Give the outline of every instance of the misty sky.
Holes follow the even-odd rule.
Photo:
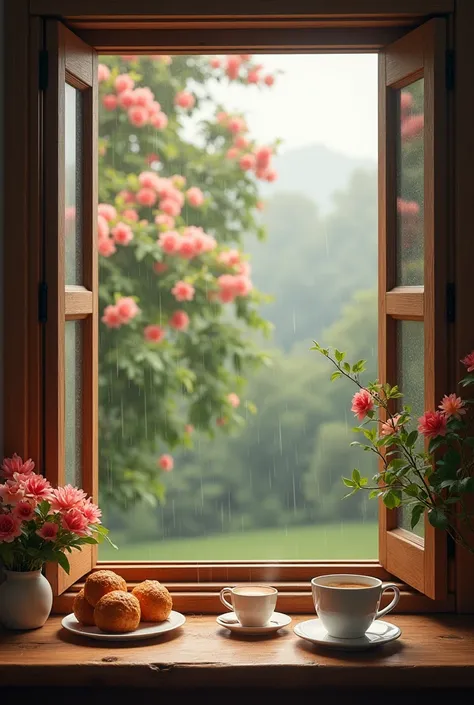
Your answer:
[[[310,144],[321,143],[332,149],[357,157],[377,159],[377,54],[306,54],[302,55],[263,55],[257,58],[269,73],[281,70],[273,87],[260,89],[255,86],[243,86],[225,81],[209,86],[216,99],[224,104],[229,111],[243,111],[247,117],[251,136],[261,143],[270,143],[277,138],[283,139],[280,152]]]

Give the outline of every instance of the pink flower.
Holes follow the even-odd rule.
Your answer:
[[[148,113],[145,107],[139,106],[131,106],[128,111],[128,116],[130,123],[138,127],[145,125],[148,121]]]
[[[194,426],[191,424],[186,424],[184,428],[185,433],[190,434],[194,432]]]
[[[461,360],[461,363],[467,368],[467,372],[473,372],[474,370],[474,351],[472,351]]]
[[[195,293],[195,288],[190,284],[182,280],[178,281],[172,289],[171,292],[177,301],[192,301],[194,297]]]
[[[240,252],[235,249],[230,249],[232,250],[222,252],[218,255],[217,260],[221,263],[227,266],[231,267],[236,265],[240,263]]]
[[[154,100],[154,95],[151,90],[147,87],[143,87],[135,89],[134,94],[134,101],[135,105],[137,105],[150,108]],[[158,111],[161,109],[158,103]]]
[[[149,103],[147,107],[149,112],[150,118],[155,115],[161,112],[161,104],[154,100]],[[153,161],[159,161],[159,158],[156,154],[156,159],[152,160]],[[150,160],[149,162],[147,157],[147,162],[151,164]]]
[[[216,69],[221,67],[221,60],[219,57],[215,56],[210,59],[210,63],[211,67]]]
[[[35,503],[27,500],[20,500],[16,505],[13,511],[14,516],[23,521],[28,521],[32,520],[35,516]]]
[[[109,257],[116,252],[116,248],[113,239],[109,238],[104,238],[99,240],[98,247],[99,254],[105,257]]]
[[[245,122],[242,118],[238,117],[231,117],[227,123],[227,127],[231,133],[236,134],[245,131],[246,127]]]
[[[407,216],[412,217],[418,215],[420,211],[420,207],[418,203],[414,201],[407,201],[401,198],[397,198],[397,211],[403,216]]]
[[[454,393],[444,396],[440,403],[438,408],[445,414],[447,418],[452,417],[460,419],[466,412],[465,406],[463,400]]]
[[[263,201],[260,200],[256,202],[255,206],[257,210],[262,211],[264,210],[265,205]]]
[[[245,137],[243,135],[239,135],[235,138],[234,142],[234,146],[239,149],[244,149],[248,148],[249,144],[249,140]]]
[[[170,472],[173,469],[174,465],[174,461],[172,456],[168,454],[162,454],[158,460],[158,464],[161,469],[166,472]]]
[[[101,519],[102,513],[100,509],[97,505],[93,503],[92,499],[89,497],[78,507],[86,519],[89,525],[95,525],[101,523]]]
[[[82,504],[86,498],[86,493],[82,490],[69,484],[62,487],[59,487],[53,490],[53,498],[51,504],[53,510],[62,512],[67,511]]]
[[[56,539],[59,528],[58,524],[51,522],[45,522],[41,528],[36,531],[36,534],[40,537],[45,541],[53,541]]]
[[[233,55],[227,57],[226,68],[226,73],[229,79],[234,81],[238,77],[240,68],[242,61],[240,56]]]
[[[101,319],[106,326],[110,328],[120,328],[123,322],[117,307],[116,305],[109,305],[105,307],[103,315]]]
[[[174,104],[185,109],[191,109],[195,104],[195,97],[190,93],[186,91],[180,91],[175,95]]]
[[[141,205],[151,207],[156,202],[157,196],[154,190],[150,188],[142,188],[137,192],[136,197],[137,202]]]
[[[240,399],[238,395],[234,393],[230,393],[227,395],[227,399],[233,408],[235,408],[239,407],[240,403]]]
[[[168,118],[166,114],[161,111],[157,113],[150,116],[150,124],[157,129],[161,130],[166,128],[168,124]]]
[[[257,84],[260,80],[260,74],[258,69],[254,69],[250,71],[249,70],[247,77],[247,83],[250,84]]]
[[[270,163],[272,155],[272,149],[267,146],[262,146],[255,150],[255,159],[256,167],[260,169],[267,169]]]
[[[397,414],[390,418],[386,421],[381,423],[381,427],[380,434],[382,436],[387,436],[391,435],[399,430],[399,424],[400,414]]]
[[[158,240],[158,244],[161,248],[166,254],[174,254],[178,252],[180,244],[180,236],[178,232],[171,230],[161,234]]]
[[[149,165],[153,165],[151,164],[156,163],[160,162],[160,158],[158,154],[154,153],[150,153],[146,158],[146,163]]]
[[[155,222],[157,225],[164,226],[169,230],[170,230],[174,227],[175,223],[175,222],[174,218],[166,214],[159,214],[155,216]]]
[[[144,336],[147,341],[153,343],[158,343],[162,341],[165,336],[165,332],[163,328],[158,325],[152,324],[145,327],[144,332]]]
[[[121,55],[120,59],[121,58],[124,61],[134,61],[138,60],[138,55]]]
[[[0,485],[0,497],[3,501],[3,504],[14,505],[23,500],[25,496],[25,489],[24,484],[14,480],[7,480],[5,484]]]
[[[117,212],[115,207],[110,204],[100,203],[98,206],[98,214],[103,217],[106,221],[110,221],[115,220],[117,216]]]
[[[268,169],[264,175],[264,179],[268,182],[272,182],[276,181],[278,177],[278,172],[274,169]]]
[[[121,190],[117,195],[117,197],[121,198],[126,203],[133,203],[135,199],[134,194],[127,190]]]
[[[241,54],[240,57],[242,60],[243,61],[249,61],[251,60],[253,55],[247,54]]]
[[[21,535],[21,521],[16,517],[11,514],[0,514],[0,543],[4,542],[7,543],[14,541],[14,539]]]
[[[357,416],[359,420],[363,420],[366,416],[368,412],[374,408],[374,399],[367,389],[363,389],[353,395],[351,411]]]
[[[216,114],[216,120],[218,124],[225,124],[228,118],[228,114],[222,111],[221,111]]]
[[[112,234],[116,243],[122,245],[126,246],[133,240],[134,236],[130,226],[120,221],[112,230]]]
[[[204,200],[204,196],[201,190],[197,187],[193,187],[188,189],[186,193],[187,199],[190,205],[194,207],[199,207],[203,204]]]
[[[116,77],[115,82],[115,88],[117,93],[121,93],[126,90],[132,90],[134,87],[134,80],[127,74],[121,74]]]
[[[130,297],[122,297],[116,302],[116,306],[123,323],[127,323],[137,315],[140,311],[134,299]]]
[[[102,101],[104,108],[109,111],[112,111],[116,109],[118,102],[117,96],[113,94],[107,94],[103,96]]]
[[[237,159],[240,153],[238,149],[236,147],[232,147],[227,150],[226,154],[226,158],[230,160],[232,160]]]
[[[130,90],[131,89],[126,89],[118,95],[117,100],[118,104],[124,109],[128,109],[135,105],[135,96],[134,91]]]
[[[110,71],[108,67],[106,65],[99,63],[98,66],[98,75],[97,73],[99,83],[108,80],[110,76]]]
[[[270,75],[266,75],[263,80],[266,85],[270,87],[274,85],[275,80],[274,76]]]
[[[4,458],[1,468],[4,476],[8,479],[12,479],[15,473],[25,475],[29,475],[34,471],[35,464],[30,458],[24,462],[15,452],[11,458]]]
[[[164,65],[169,66],[172,62],[172,57],[168,55],[155,55],[154,58],[160,63]]]
[[[232,301],[237,296],[247,296],[252,289],[252,284],[248,276],[242,274],[236,275],[225,274],[218,277],[217,282],[220,289],[219,296],[220,300],[225,303]]]
[[[239,165],[242,170],[246,170],[253,169],[255,165],[255,158],[253,154],[248,153],[242,156],[239,161]]]
[[[406,114],[411,110],[413,103],[413,98],[412,94],[406,91],[402,91],[400,95],[400,107],[402,115]]]
[[[232,302],[235,298],[235,292],[231,289],[223,289],[218,292],[218,299],[223,303],[228,303]]]
[[[107,238],[109,235],[109,228],[107,220],[102,216],[98,214],[98,227],[97,225],[98,236],[99,240],[103,238]]]
[[[160,182],[160,178],[155,172],[149,171],[144,171],[139,174],[138,179],[139,183],[142,188],[157,190],[159,186]]]
[[[164,198],[160,203],[160,209],[166,214],[173,217],[180,216],[181,208],[180,204],[171,198]]]
[[[37,474],[31,474],[26,480],[24,484],[26,497],[35,501],[38,502],[45,500],[46,501],[51,502],[53,497],[52,487],[48,480],[42,476]]]
[[[190,236],[184,236],[180,239],[178,252],[180,256],[185,259],[192,259],[196,254],[194,238]]]
[[[437,411],[426,411],[423,416],[419,418],[418,431],[426,437],[431,439],[440,436],[445,436],[447,432],[447,418],[444,413]]]
[[[158,274],[161,274],[167,271],[168,267],[168,265],[162,262],[155,262],[153,266],[154,271]]]
[[[253,288],[252,284],[250,280],[247,276],[243,275],[236,275],[234,278],[234,291],[237,296],[247,296]]]
[[[138,213],[133,209],[127,209],[123,211],[122,216],[123,217],[136,223],[139,219]]]
[[[185,311],[177,310],[172,315],[169,321],[169,325],[173,328],[177,330],[183,331],[187,329],[189,325],[190,320],[188,315]]]
[[[422,132],[424,127],[424,115],[422,114],[407,117],[402,121],[401,126],[401,137],[403,141],[408,141],[419,136]]]
[[[88,527],[88,523],[87,519],[78,508],[72,508],[63,514],[62,517],[61,524],[64,529],[79,536],[86,536],[90,534]]]

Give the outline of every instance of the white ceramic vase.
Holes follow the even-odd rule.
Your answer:
[[[53,598],[51,586],[40,570],[27,572],[20,572],[4,570],[5,580],[0,586],[0,623],[8,629],[21,630],[35,629],[44,625],[51,612]]]

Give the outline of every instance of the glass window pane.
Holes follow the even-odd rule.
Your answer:
[[[424,412],[424,326],[422,321],[399,321],[398,326],[398,373],[397,380],[400,388],[404,395],[402,403],[410,406],[413,419],[417,420]],[[410,522],[410,511],[403,507],[399,509],[398,523],[399,527],[411,531]],[[424,524],[422,519],[413,532],[422,538],[424,534]],[[423,440],[419,439],[420,452],[423,448]]]
[[[424,257],[424,93],[424,79],[422,78],[397,92],[398,102],[399,128],[397,138],[397,285],[423,285]]]
[[[80,321],[66,321],[65,326],[65,482],[77,486],[82,486],[82,455],[81,451],[82,421],[82,399],[83,395],[82,378],[82,329]]]
[[[82,137],[81,133],[82,119],[82,96],[80,92],[70,85],[66,83],[65,92],[65,280],[66,284],[82,284],[82,222],[81,215],[82,193]]]

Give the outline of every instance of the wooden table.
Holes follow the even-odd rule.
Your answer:
[[[451,699],[456,689],[464,702],[474,702],[474,617],[439,615],[393,615],[391,620],[402,628],[402,638],[377,650],[355,653],[324,651],[296,637],[292,625],[314,616],[297,615],[291,626],[270,637],[238,637],[219,627],[212,616],[189,616],[182,629],[158,639],[128,644],[92,641],[72,635],[61,628],[60,617],[52,617],[42,629],[24,633],[0,632],[0,701],[19,703],[19,687],[25,688],[25,702],[32,697],[27,688],[34,687],[36,696],[53,688],[68,688],[67,705],[76,702],[71,696],[76,693],[79,702],[104,702],[104,688],[115,703],[131,701],[130,689],[143,695],[158,689],[173,692],[172,703],[189,698],[189,691],[212,691],[217,701],[243,700],[250,702],[258,691],[260,702],[264,688],[273,693],[273,699],[287,701],[293,691],[350,694],[350,702],[376,703],[395,701],[407,705],[412,695],[420,705],[420,690],[427,694],[431,703],[447,699],[445,689],[449,689]],[[157,693],[153,698],[135,700],[135,703],[156,702]],[[206,696],[206,703],[215,698]]]

